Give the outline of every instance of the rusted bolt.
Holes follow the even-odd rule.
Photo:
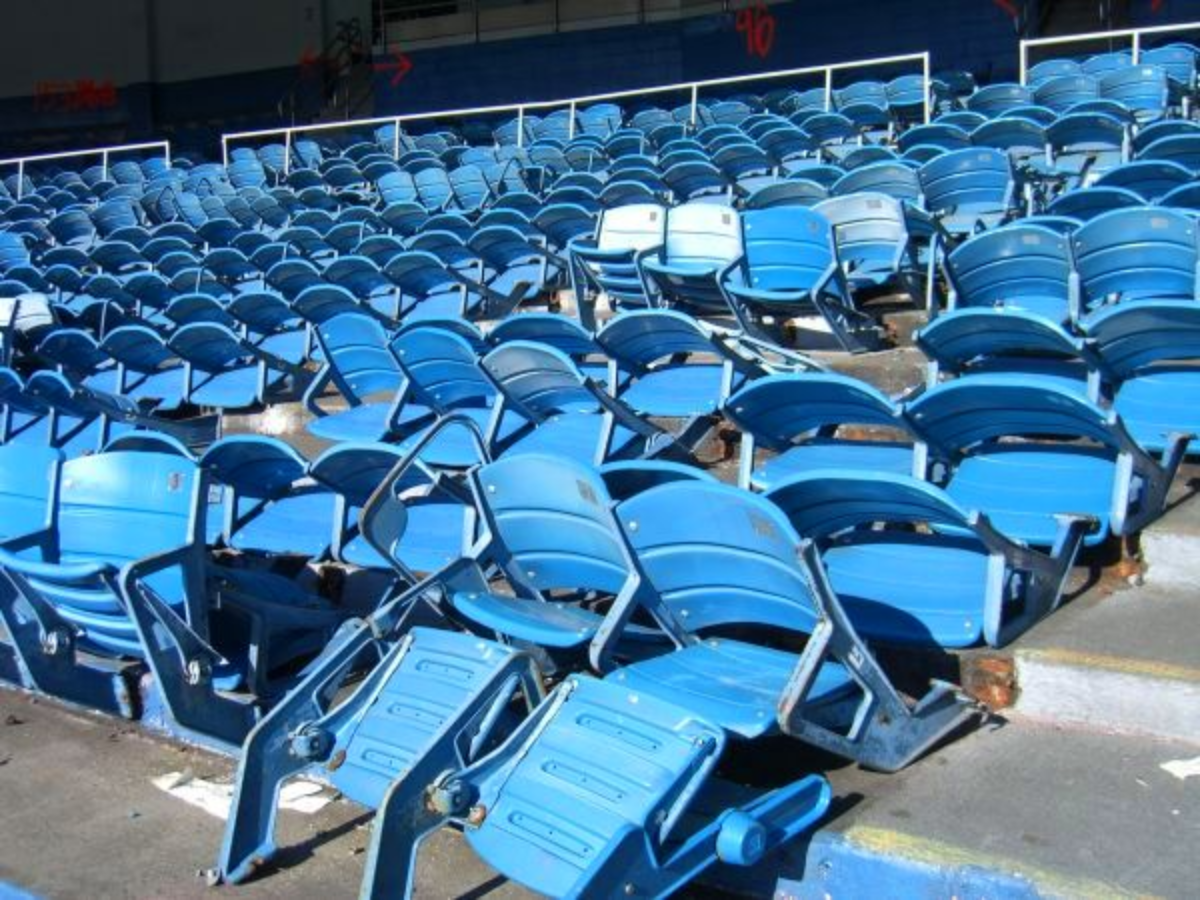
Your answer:
[[[485,805],[479,804],[470,808],[467,819],[468,824],[474,827],[478,827],[482,825],[486,819],[488,811]]]

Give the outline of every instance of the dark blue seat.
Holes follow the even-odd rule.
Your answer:
[[[1160,514],[1186,439],[1160,465],[1133,441],[1115,413],[1104,410],[1084,396],[1061,385],[1022,374],[983,374],[941,383],[909,403],[904,411],[914,430],[927,443],[931,457],[949,466],[945,490],[963,508],[985,513],[996,528],[1010,539],[1038,547],[1052,547],[1059,543],[1072,517],[1089,517],[1096,525],[1086,542],[1096,545],[1112,535],[1131,535]]]
[[[1128,431],[1141,447],[1151,452],[1168,455],[1177,449],[1178,435],[1200,435],[1200,417],[1195,399],[1200,382],[1194,363],[1200,354],[1200,305],[1193,300],[1148,301],[1118,305],[1101,310],[1087,320],[1084,329],[1090,346],[1099,357],[1102,369],[1114,388],[1113,407]]]
[[[1080,281],[1081,314],[1085,315],[1106,304],[1149,299],[1197,299],[1198,250],[1196,220],[1178,210],[1150,207],[1139,207],[1109,212],[1092,219],[1076,232],[1072,240],[1074,260]]]
[[[1055,546],[1053,556],[1033,551],[998,534],[983,515],[963,508],[938,487],[904,474],[826,469],[796,475],[773,486],[764,496],[783,510],[798,533],[818,543],[831,585],[862,635],[892,644],[929,645],[963,648],[985,642],[991,646],[1003,646],[1058,606],[1088,524],[1078,520]]]
[[[332,441],[369,441],[397,435],[429,418],[429,410],[412,403],[399,404],[407,378],[389,349],[388,336],[378,321],[360,312],[350,312],[337,315],[315,327],[315,332],[324,362],[317,376],[305,392],[304,405],[316,417],[307,423],[307,430],[315,436]],[[349,407],[336,412],[327,412],[318,403],[326,389],[333,386]]]
[[[743,217],[743,255],[736,266],[726,270],[719,284],[744,331],[771,341],[763,317],[772,317],[771,330],[780,331],[785,317],[816,313],[824,318],[838,344],[846,350],[860,350],[877,340],[872,320],[856,308],[850,286],[840,263],[831,224],[820,214],[804,207],[778,207],[770,209],[747,211]]]
[[[970,238],[952,251],[945,260],[948,289],[947,308],[951,310],[965,308],[1008,308],[1036,313],[1056,322],[1064,322],[1078,315],[1078,284],[1073,272],[1069,238],[1043,227],[1018,222]]]
[[[500,422],[513,421],[515,426],[507,433],[489,432],[489,444],[505,456],[538,452],[597,465],[610,457],[655,455],[677,446],[670,436],[619,398],[610,396],[597,385],[588,383],[569,357],[554,348],[530,342],[510,341],[490,351],[481,363],[499,393]]]
[[[911,473],[922,468],[898,406],[870,385],[847,376],[831,373],[778,374],[753,381],[728,399],[724,411],[727,418],[743,432],[740,453],[739,484],[762,491],[799,472],[828,468]],[[761,445],[776,454],[759,464],[755,455]],[[863,428],[882,429],[884,433],[873,439],[856,434]]]

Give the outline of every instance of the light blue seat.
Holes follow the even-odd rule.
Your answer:
[[[984,642],[991,646],[1004,645],[1058,606],[1088,524],[1079,520],[1064,530],[1049,556],[1014,543],[995,532],[986,518],[961,506],[936,486],[903,474],[828,469],[799,474],[774,486],[765,496],[785,512],[798,533],[817,542],[835,592],[863,635],[892,644],[938,645],[963,649]]]
[[[899,407],[869,384],[835,373],[776,374],[752,382],[733,395],[725,404],[725,416],[742,431],[738,484],[762,491],[796,474],[810,470],[830,468],[911,473],[919,466],[912,441],[903,439],[908,432]],[[866,426],[886,430],[877,440],[837,434],[840,428],[849,431]],[[773,451],[775,455],[758,464],[756,457],[759,446]]]
[[[586,328],[594,331],[596,325],[594,307],[598,295],[603,292],[612,308],[648,306],[650,302],[649,293],[640,273],[639,260],[663,245],[665,239],[667,218],[665,207],[652,203],[639,203],[606,210],[601,217],[595,237],[570,241],[568,248],[571,262],[572,288],[579,305],[580,318]]]
[[[1034,546],[1051,548],[1060,537],[1065,519],[1075,516],[1089,517],[1096,525],[1086,542],[1093,546],[1113,535],[1132,535],[1162,512],[1168,488],[1182,456],[1182,442],[1160,465],[1133,441],[1115,413],[1104,410],[1089,399],[1058,384],[1021,374],[983,374],[942,383],[908,403],[905,414],[915,432],[927,443],[931,457],[949,466],[945,489],[961,507],[985,513],[993,525],[1008,538]]]
[[[687,203],[668,211],[665,238],[661,248],[638,257],[638,264],[645,280],[652,283],[665,303],[688,310],[727,312],[727,308],[718,286],[718,280],[722,271],[742,254],[741,224],[740,217],[734,209],[702,203]]]
[[[1200,354],[1200,305],[1193,300],[1166,300],[1114,306],[1101,310],[1086,321],[1084,328],[1089,344],[1098,356],[1106,376],[1114,387],[1113,407],[1131,435],[1141,447],[1153,453],[1169,454],[1176,448],[1179,435],[1200,435],[1200,408],[1195,401],[1200,382],[1200,371],[1194,365]]]

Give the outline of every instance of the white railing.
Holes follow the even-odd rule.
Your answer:
[[[526,112],[558,108],[570,110],[569,135],[574,137],[577,107],[603,101],[665,93],[687,94],[690,98],[691,124],[695,125],[701,91],[709,88],[810,75],[824,75],[825,109],[832,109],[834,73],[841,71],[919,63],[924,84],[924,121],[929,122],[931,111],[931,84],[930,53],[923,52],[804,67],[692,82],[652,86],[565,99],[429,112],[229,133],[222,136],[222,162],[228,166],[231,142],[282,137],[285,147],[284,162],[285,174],[290,171],[294,135],[393,125],[393,158],[400,158],[401,125],[405,122],[507,113],[515,113],[517,117],[517,145],[524,145],[524,121]]]
[[[1028,39],[1021,39],[1019,47],[1020,83],[1025,84],[1027,78],[1030,48],[1079,43],[1106,42],[1116,40],[1129,40],[1131,44],[1132,59],[1135,64],[1140,61],[1143,36],[1194,31],[1200,31],[1200,21],[1180,24],[1116,30]]]
[[[103,178],[107,180],[109,173],[109,161],[111,156],[128,152],[151,150],[160,150],[168,167],[171,163],[171,146],[169,140],[109,146],[104,147],[18,157],[0,160],[0,167],[16,165],[18,169],[18,178],[17,199],[23,199],[26,164],[90,156],[100,156]]]

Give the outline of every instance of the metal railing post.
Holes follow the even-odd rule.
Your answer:
[[[569,107],[569,121],[568,136],[569,140],[574,139],[576,128],[576,112],[577,106],[575,100],[572,100]]]
[[[397,117],[393,123],[394,128],[393,141],[393,159],[398,161],[400,154],[401,140],[400,136],[401,128],[401,118]]]
[[[698,110],[699,88],[698,84],[691,85],[690,110],[690,125],[694,130],[698,120]]]
[[[517,141],[517,148],[523,148],[524,144],[524,128],[525,108],[522,104],[518,109],[517,128],[518,126]]]
[[[109,180],[109,152],[106,148],[102,153],[102,179],[106,181]]]
[[[164,142],[163,153],[165,166],[169,169],[172,164],[172,152],[170,142]]]
[[[826,112],[830,112],[832,108],[833,76],[833,68],[828,65],[825,69],[825,98],[824,107]]]
[[[223,135],[222,138],[222,163],[223,167],[228,168],[229,162],[229,157],[228,138]]]
[[[1019,81],[1020,85],[1025,85],[1027,80],[1028,50],[1028,45],[1024,39],[1019,42],[1019,72],[1020,76]]]
[[[292,130],[288,129],[285,133],[285,148],[284,175],[286,176],[290,174],[292,147]]]
[[[1132,62],[1136,65],[1140,62],[1141,50],[1141,31],[1134,31],[1132,38]]]
[[[931,120],[933,100],[932,96],[933,92],[931,77],[931,57],[929,51],[924,51],[923,56],[924,102],[924,123],[928,124]]]
[[[18,176],[17,197],[18,201],[23,199],[24,187],[24,183],[25,161],[21,159],[18,163]]]

